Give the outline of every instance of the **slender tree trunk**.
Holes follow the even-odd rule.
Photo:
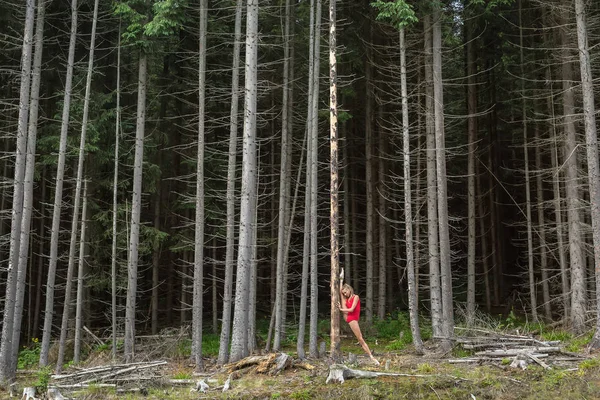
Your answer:
[[[212,257],[212,317],[212,332],[215,336],[218,332],[218,297],[217,274],[217,259],[218,255],[217,248],[217,239],[215,235],[212,241],[212,246],[213,250]]]
[[[63,312],[57,364],[55,370],[58,375],[61,372],[66,348],[66,336],[68,332],[69,315],[71,307],[72,283],[72,279],[76,253],[77,236],[79,221],[78,223],[81,195],[81,189],[83,181],[83,172],[86,140],[89,117],[89,106],[91,94],[91,88],[94,60],[95,38],[99,0],[95,0],[94,12],[90,43],[83,113],[77,169],[76,185],[71,232],[68,267],[67,272],[67,279]]]
[[[86,237],[87,212],[88,190],[88,182],[86,179],[84,186],[81,223],[80,245],[78,265],[77,292],[75,326],[75,331],[74,352],[73,361],[76,365],[80,362],[81,344],[81,337],[83,322],[84,283],[84,270]]]
[[[235,304],[230,361],[235,362],[248,355],[247,338],[247,332],[249,309],[249,284],[254,235],[256,213],[253,207],[256,194],[256,169],[257,161],[256,152],[257,77],[258,21],[259,4],[257,0],[248,0],[247,7],[246,47],[245,88],[245,112],[244,125],[241,198],[239,242]]]
[[[444,338],[443,347],[448,350],[452,345],[451,340],[453,336],[454,322],[453,307],[451,259],[447,196],[445,139],[444,126],[444,107],[442,73],[442,51],[441,28],[441,11],[439,7],[434,10],[433,15],[434,20],[432,33],[433,45],[433,73],[434,95],[434,111],[436,146],[437,197],[438,205],[438,219],[440,242],[440,274],[442,294],[442,307]]]
[[[134,356],[136,299],[137,295],[138,251],[140,226],[143,159],[145,132],[146,100],[147,84],[147,54],[142,50],[140,50],[139,60],[137,113],[133,185],[132,201],[131,224],[131,230],[129,238],[128,271],[128,282],[126,302],[125,328],[124,349],[124,357],[126,362],[133,362]]]
[[[488,242],[488,236],[486,228],[487,226],[485,222],[485,214],[483,205],[485,198],[481,181],[481,175],[479,167],[480,163],[476,163],[476,168],[477,198],[479,199],[477,202],[480,233],[482,268],[483,266],[482,272],[484,281],[485,293],[485,300],[486,310],[489,314],[491,312],[492,294],[490,283],[490,275],[491,271],[489,265]]]
[[[563,113],[565,134],[566,138],[564,144],[563,154],[566,173],[565,181],[568,227],[568,233],[571,274],[571,303],[570,312],[572,329],[576,333],[581,333],[585,330],[586,314],[586,274],[581,245],[582,241],[581,232],[581,218],[579,209],[580,195],[578,188],[578,178],[577,167],[578,163],[575,112],[575,90],[573,86],[574,76],[573,66],[570,60],[573,55],[571,49],[573,44],[568,38],[568,34],[564,25],[561,29],[562,49],[562,71]],[[571,7],[571,2],[566,0],[562,2],[567,7]],[[563,17],[565,23],[570,22]]]
[[[432,40],[431,17],[427,15],[424,19],[425,43],[425,65],[426,99],[425,103],[426,115],[427,157],[427,186],[428,242],[429,264],[430,295],[432,323],[432,329],[434,338],[440,338],[443,336],[442,325],[442,303],[440,281],[440,268],[439,247],[437,185],[436,152],[434,121],[433,81],[432,58]]]
[[[27,0],[21,63],[19,113],[16,140],[16,155],[15,160],[10,243],[8,270],[5,291],[5,297],[1,339],[0,344],[0,384],[5,384],[14,379],[15,373],[12,367],[13,339],[13,320],[15,308],[17,278],[19,259],[21,222],[23,210],[23,196],[27,146],[27,129],[29,112],[30,96],[33,32],[35,16],[35,0]]]
[[[595,116],[594,91],[590,57],[588,43],[588,37],[585,5],[583,0],[575,0],[578,44],[580,64],[583,99],[584,124],[585,128],[588,170],[588,177],[590,192],[591,214],[593,238],[596,287],[596,312],[597,316],[596,329],[590,348],[600,348],[600,171],[598,158],[597,129]]]
[[[45,2],[39,2],[38,7],[35,38],[35,52],[33,62],[33,72],[31,86],[26,162],[23,192],[23,205],[20,236],[16,295],[14,308],[12,342],[12,371],[17,369],[17,361],[20,344],[21,330],[28,264],[29,260],[30,245],[31,218],[33,211],[33,184],[34,178],[39,106],[39,96],[41,80],[41,69],[44,34]]]
[[[366,322],[367,326],[371,326],[373,322],[374,282],[374,253],[373,242],[374,238],[373,227],[374,223],[373,200],[374,193],[373,158],[373,93],[372,80],[371,53],[370,42],[366,46],[365,71],[365,87],[366,91],[365,100],[365,157],[366,203],[366,275]],[[372,39],[372,27],[369,27],[369,38]]]
[[[402,26],[399,33],[400,47],[401,83],[402,103],[403,159],[404,171],[404,203],[405,225],[406,255],[408,278],[408,282],[409,310],[413,342],[416,354],[423,354],[423,345],[420,332],[418,312],[417,291],[414,260],[412,203],[411,188],[410,155],[409,118],[407,85],[406,78],[406,51],[405,30]]]
[[[386,187],[386,180],[385,159],[387,151],[385,143],[387,139],[382,127],[379,131],[378,179],[378,219],[378,237],[379,241],[378,256],[379,271],[378,290],[378,320],[385,320],[386,304],[386,286],[388,283],[386,276],[387,269],[386,264],[387,259],[386,232],[387,225],[386,220],[386,208],[387,210],[386,199],[387,194]],[[383,123],[383,115],[381,120]]]
[[[120,131],[120,119],[121,115],[120,102],[121,44],[121,23],[119,23],[119,35],[117,47],[116,95],[115,142],[113,188],[113,208],[112,231],[111,266],[111,314],[112,336],[111,354],[113,361],[116,360],[117,342],[117,238],[118,207],[119,159]]]
[[[291,160],[288,159],[289,139],[288,125],[289,111],[288,103],[289,99],[289,77],[290,27],[290,11],[291,7],[290,0],[286,0],[285,7],[284,53],[283,76],[283,82],[281,149],[280,183],[279,192],[277,262],[276,283],[275,320],[275,335],[273,349],[275,351],[279,351],[281,347],[282,333],[283,326],[285,322],[283,318],[284,290],[284,280],[288,278],[284,274],[284,262],[285,256],[284,251],[287,235],[288,226],[286,226],[287,218],[289,211],[290,180]]]
[[[237,0],[236,8],[232,76],[232,88],[230,118],[230,131],[228,165],[227,186],[226,192],[227,206],[225,274],[223,301],[223,312],[218,359],[217,364],[222,365],[229,361],[229,347],[231,322],[232,289],[235,245],[235,178],[237,147],[239,84],[241,34],[242,0]]]
[[[537,123],[534,128],[535,142],[539,144],[535,148],[536,179],[537,199],[537,208],[538,230],[540,254],[540,267],[541,273],[544,317],[550,322],[552,319],[551,303],[550,290],[550,286],[548,270],[548,264],[545,222],[545,211],[542,176],[542,157],[540,145],[541,141],[540,136],[540,127]]]
[[[60,139],[56,175],[56,181],[50,245],[50,253],[46,289],[46,295],[43,332],[42,341],[40,352],[40,367],[45,367],[48,363],[48,356],[50,345],[50,340],[52,333],[52,326],[54,311],[54,296],[56,273],[58,257],[58,244],[60,233],[60,221],[63,196],[63,189],[67,142],[71,97],[75,51],[77,35],[77,27],[78,7],[77,0],[71,0],[71,27],[67,68],[65,83]]]
[[[202,336],[203,320],[202,315],[204,282],[203,284],[204,264],[204,223],[205,213],[204,209],[205,201],[204,181],[205,111],[206,77],[206,41],[208,17],[208,0],[200,0],[200,30],[199,53],[199,109],[197,171],[196,176],[196,212],[195,231],[194,264],[193,309],[192,334],[192,351],[197,370],[204,369],[202,358]]]
[[[330,187],[330,242],[331,253],[330,296],[331,318],[330,341],[330,359],[334,362],[339,362],[341,358],[340,339],[340,329],[339,294],[340,290],[339,267],[339,240],[338,236],[339,222],[339,190],[338,155],[338,122],[337,99],[337,65],[336,42],[336,1],[329,1],[329,70],[330,86],[329,90],[330,126],[330,172],[331,176]]]
[[[524,51],[522,17],[522,1],[518,0],[519,20],[520,59],[521,77],[522,114],[522,116],[524,163],[525,186],[526,206],[527,242],[527,250],[529,283],[530,301],[532,316],[534,322],[538,322],[536,284],[535,277],[534,264],[531,207],[531,195],[529,167],[528,129],[525,81],[524,68]]]
[[[33,314],[32,337],[38,338],[39,330],[39,319],[41,307],[42,287],[42,283],[44,272],[44,264],[45,258],[44,253],[45,243],[45,219],[46,209],[45,205],[46,199],[46,192],[47,166],[42,167],[41,184],[40,216],[39,234],[38,261],[37,281],[35,287],[35,304]]]
[[[313,80],[312,87],[312,110],[309,133],[311,137],[310,145],[308,150],[311,154],[310,163],[310,171],[306,172],[311,174],[310,187],[310,194],[311,198],[310,207],[310,230],[311,234],[310,247],[310,272],[311,280],[310,298],[311,296],[309,354],[313,357],[318,354],[317,344],[318,326],[318,257],[317,238],[318,228],[317,224],[318,196],[317,190],[318,162],[318,116],[319,94],[320,56],[320,47],[322,4],[321,0],[316,0],[316,4],[314,24],[314,47],[313,54],[314,58],[312,75],[309,77]]]
[[[476,213],[475,166],[477,133],[477,85],[476,73],[477,73],[475,24],[474,22],[470,22],[465,25],[468,32],[467,37],[467,75],[468,85],[467,89],[468,141],[468,164],[467,168],[468,204],[468,239],[467,262],[467,306],[466,314],[468,326],[473,324],[475,316],[476,302],[475,296],[476,286]]]
[[[156,335],[158,332],[158,313],[159,305],[158,307],[159,285],[159,269],[161,249],[160,241],[157,236],[154,241],[153,245],[152,260],[152,280],[151,303],[151,331],[152,335]],[[161,196],[160,183],[161,180],[159,176],[156,180],[156,190],[154,196],[154,208],[153,223],[154,229],[158,232],[160,229],[160,200]],[[160,165],[160,156],[157,164]],[[160,153],[160,149],[156,150]]]

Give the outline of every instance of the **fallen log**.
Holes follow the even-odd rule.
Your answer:
[[[267,373],[271,375],[277,375],[283,370],[291,366],[292,364],[292,358],[288,355],[284,353],[277,354],[275,353],[270,355],[260,356],[253,356],[247,357],[235,363],[232,363],[226,366],[229,373],[256,365],[256,372],[261,373]]]
[[[412,374],[394,373],[370,371],[351,369],[342,364],[332,364],[329,369],[329,374],[326,380],[326,385],[330,382],[338,382],[343,383],[346,379],[361,378],[376,378],[382,376],[411,377],[423,378],[440,377],[440,376],[453,379],[464,380],[466,379],[448,375],[428,375]]]

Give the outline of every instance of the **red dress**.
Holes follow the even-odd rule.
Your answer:
[[[360,298],[354,295],[355,296],[353,296],[346,300],[346,308],[348,309],[352,308],[354,297],[357,297],[357,303],[355,308],[353,312],[348,312],[346,320],[348,323],[352,321],[358,321],[360,316]]]

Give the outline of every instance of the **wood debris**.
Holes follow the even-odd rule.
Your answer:
[[[579,362],[585,359],[586,357],[564,351],[560,346],[560,341],[543,341],[530,336],[505,334],[476,330],[479,333],[485,333],[485,335],[465,337],[460,337],[456,339],[457,344],[468,350],[473,350],[474,354],[468,357],[457,359],[450,359],[449,363],[479,363],[506,364],[506,360],[510,360],[510,367],[525,369],[529,364],[534,363],[539,365],[545,369],[552,369],[552,365],[571,362]]]

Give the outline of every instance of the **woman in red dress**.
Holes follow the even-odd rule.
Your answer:
[[[355,335],[363,349],[375,364],[380,365],[378,361],[373,356],[368,346],[362,336],[358,322],[360,315],[360,299],[358,295],[354,294],[353,288],[349,284],[344,284],[341,287],[340,292],[342,303],[340,310],[343,314],[351,329]]]

